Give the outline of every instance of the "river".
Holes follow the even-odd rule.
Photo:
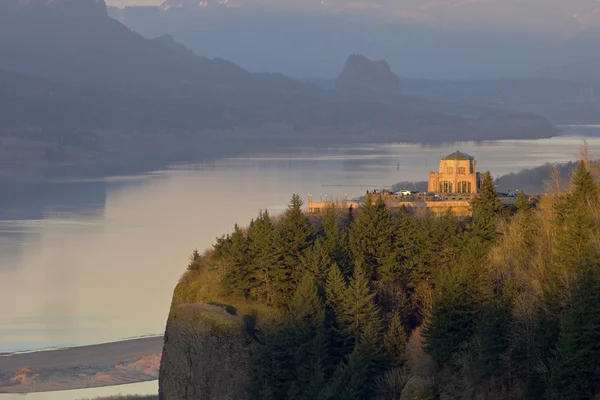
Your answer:
[[[339,147],[291,148],[284,152],[225,159],[203,164],[172,165],[167,169],[134,176],[111,177],[89,180],[67,180],[3,184],[0,193],[0,352],[106,342],[128,337],[161,333],[164,328],[174,286],[186,267],[189,255],[194,248],[205,250],[221,235],[230,231],[235,223],[245,225],[263,208],[275,213],[284,210],[292,193],[299,193],[305,201],[311,192],[313,199],[360,196],[368,189],[385,187],[400,181],[426,181],[429,171],[436,171],[440,157],[458,150],[474,155],[479,171],[488,170],[497,176],[550,162],[564,162],[577,159],[584,135],[592,155],[600,149],[600,127],[564,127],[564,135],[550,139],[433,145],[401,144],[356,145]]]

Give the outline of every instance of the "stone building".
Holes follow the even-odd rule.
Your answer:
[[[467,154],[458,151],[440,159],[439,172],[431,172],[429,178],[428,191],[438,193],[463,193],[468,194],[477,193],[480,183],[480,178],[479,174],[476,170],[476,162],[474,158]]]

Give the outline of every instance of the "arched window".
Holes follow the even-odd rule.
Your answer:
[[[448,181],[444,181],[440,183],[440,192],[443,193],[453,193],[452,183]]]
[[[470,182],[463,181],[458,183],[458,193],[471,193],[471,182]]]

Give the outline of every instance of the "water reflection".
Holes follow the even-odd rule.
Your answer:
[[[302,147],[277,154],[219,160],[206,164],[173,166],[165,171],[122,178],[2,185],[0,199],[0,291],[7,300],[0,303],[0,351],[103,342],[125,337],[163,332],[174,286],[187,264],[187,256],[195,248],[204,249],[211,245],[216,237],[231,230],[234,223],[246,224],[262,207],[274,212],[284,210],[291,193],[299,193],[305,199],[310,192],[316,200],[320,194],[329,198],[362,195],[366,190],[408,180],[426,180],[430,170],[436,170],[440,157],[458,149],[476,156],[479,170],[489,170],[499,175],[550,162],[570,161],[577,157],[581,143],[579,135],[544,140],[506,141],[429,146],[398,144],[386,145],[382,144],[321,148]],[[600,148],[600,137],[589,137],[590,149]]]

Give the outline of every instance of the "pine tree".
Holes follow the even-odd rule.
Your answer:
[[[484,172],[481,177],[481,185],[478,197],[472,200],[471,204],[473,216],[472,217],[471,230],[473,235],[479,238],[484,242],[488,242],[492,240],[496,237],[497,226],[503,205],[498,198],[490,172]]]
[[[303,252],[312,245],[314,234],[313,228],[309,220],[302,212],[302,199],[296,194],[294,194],[286,211],[281,218],[279,225],[279,230],[283,247],[283,264],[284,268],[278,271],[277,280],[278,286],[284,297],[292,294],[294,286],[301,278],[303,274],[301,266],[300,257]]]
[[[428,238],[426,239],[425,235],[416,217],[410,214],[406,208],[402,207],[397,214],[395,227],[397,239],[396,248],[397,256],[394,264],[382,271],[382,279],[387,282],[393,283],[398,282],[404,287],[412,289],[421,281],[427,278],[429,275],[424,257],[427,248],[434,245]],[[431,250],[434,251],[439,251],[439,247]],[[433,219],[426,217],[426,221]]]
[[[199,250],[195,249],[190,257],[190,262],[187,268],[189,270],[199,270],[202,265],[202,257],[198,251]]]
[[[327,310],[329,353],[332,364],[328,367],[333,367],[339,363],[350,351],[350,345],[348,344],[337,316],[342,314],[346,297],[347,284],[339,268],[334,264],[331,268],[328,274],[325,287],[326,301]]]
[[[477,372],[481,378],[486,379],[493,376],[500,377],[503,375],[504,367],[502,363],[502,359],[508,347],[509,310],[506,305],[497,300],[490,303],[481,317],[478,329],[479,339],[480,344],[477,365]]]
[[[344,301],[346,297],[347,284],[339,268],[335,264],[331,267],[326,280],[325,290],[326,296],[326,304],[336,313],[341,312]]]
[[[324,287],[325,281],[330,270],[334,262],[331,258],[327,247],[323,238],[319,237],[315,241],[313,246],[305,251],[304,255],[300,255],[300,262],[304,271],[309,273],[315,277],[319,285]]]
[[[405,354],[404,354],[408,340],[407,334],[400,317],[399,314],[394,314],[386,333],[384,334],[383,342],[387,357],[392,367],[398,367],[404,364],[405,358]]]
[[[564,314],[556,354],[551,373],[550,398],[554,400],[565,399],[580,400],[596,398],[600,391],[600,323],[600,281],[597,270],[590,270],[582,273],[575,283],[572,291],[571,302]]]
[[[598,192],[599,191],[598,186],[584,161],[579,161],[577,168],[574,172],[572,178],[572,184],[573,188],[572,197],[573,202],[581,204],[589,204],[597,200]]]
[[[472,279],[471,274],[460,270],[466,267],[458,266],[449,271],[441,284],[440,294],[433,304],[431,320],[426,323],[423,333],[425,338],[425,349],[440,366],[451,366],[455,354],[473,335],[478,322],[481,300],[478,281]]]
[[[355,273],[351,280],[348,288],[345,292],[344,300],[340,306],[339,312],[336,309],[336,319],[344,336],[348,339],[355,342],[360,340],[368,332],[376,332],[380,336],[382,328],[382,323],[379,310],[375,302],[375,293],[371,293],[369,286],[369,280],[363,271],[359,269],[355,269]]]
[[[269,214],[267,211],[261,211],[257,219],[251,222],[247,232],[249,256],[248,256],[252,263],[252,280],[255,284],[251,294],[258,299],[266,301],[269,304],[280,304],[283,302],[282,293],[280,282],[282,273],[286,271],[283,262],[283,246],[280,238],[275,229]]]
[[[384,364],[380,348],[374,338],[378,335],[371,327],[365,333],[364,337],[356,344],[352,352],[349,356],[347,362],[340,363],[331,381],[330,385],[324,392],[323,398],[330,400],[355,400],[370,399],[373,395],[372,391],[374,378],[380,374]]]
[[[525,192],[521,191],[520,191],[517,196],[516,205],[516,209],[518,214],[529,213],[530,209]]]
[[[397,257],[398,255],[396,237],[395,223],[382,197],[373,204],[371,196],[367,195],[360,209],[360,213],[352,225],[349,238],[349,248],[353,256],[355,267],[363,270],[370,279],[377,280],[381,278],[390,278],[399,269]]]
[[[310,274],[306,274],[297,288],[291,300],[286,317],[286,323],[291,339],[289,351],[293,354],[293,383],[297,384],[298,398],[313,399],[322,388],[324,381],[324,375],[323,356],[327,354],[325,331],[325,310],[314,278]]]
[[[254,282],[253,270],[249,256],[249,245],[247,237],[236,223],[233,232],[230,237],[230,247],[227,259],[229,264],[223,278],[222,284],[225,292],[231,294],[249,296],[251,291],[254,287]]]
[[[347,245],[348,236],[347,235],[347,231],[343,228],[336,208],[332,206],[326,208],[321,226],[320,233],[324,240],[324,245],[327,249],[330,258],[344,271],[348,272],[348,269],[350,262]]]
[[[569,280],[580,265],[594,263],[597,259],[598,255],[595,249],[595,238],[598,234],[595,220],[590,207],[598,201],[598,189],[596,183],[583,162],[579,162],[578,169],[574,172],[572,182],[573,190],[556,203],[555,211],[557,216],[556,220],[557,232],[553,256],[554,273],[562,284]]]

